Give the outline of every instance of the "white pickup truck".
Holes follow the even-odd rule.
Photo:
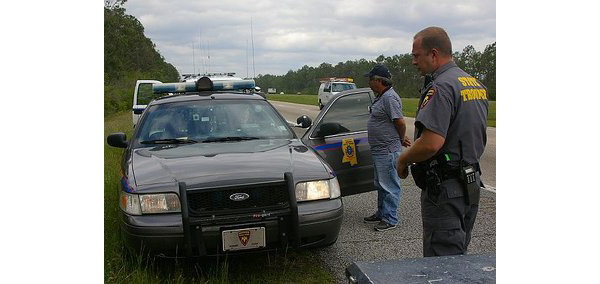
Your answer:
[[[321,84],[318,91],[318,95],[319,109],[322,109],[331,99],[334,96],[340,92],[347,90],[356,89],[356,85],[353,82],[353,78],[337,78],[333,77],[331,78],[326,78],[320,79]]]

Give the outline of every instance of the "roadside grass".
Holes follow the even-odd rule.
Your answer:
[[[271,94],[267,94],[267,99],[269,100],[286,102],[302,104],[318,106],[318,99],[316,95],[299,95],[287,94],[281,95]],[[419,99],[417,98],[401,98],[402,102],[402,110],[404,115],[408,117],[415,117],[416,112]],[[496,127],[496,101],[488,101],[488,115],[487,126],[492,127]]]
[[[315,93],[315,95],[306,95],[286,94],[282,95],[278,94],[267,94],[266,96],[268,100],[271,100],[287,102],[300,104],[313,105],[317,106],[318,104],[318,97]]]
[[[104,283],[282,283],[334,283],[333,277],[316,256],[309,250],[292,251],[276,253],[259,253],[233,257],[207,258],[184,260],[175,260],[147,257],[143,257],[130,252],[125,247],[119,235],[119,211],[118,200],[120,172],[120,164],[122,149],[110,147],[104,141],[104,262]],[[105,117],[104,123],[104,135],[105,141],[108,134],[115,132],[125,132],[130,139],[132,133],[131,112],[121,112]]]
[[[402,112],[404,116],[411,117],[415,117],[418,104],[419,100],[418,98],[401,98],[402,104]]]
[[[488,126],[492,127],[496,127],[496,101],[489,101],[488,104]]]

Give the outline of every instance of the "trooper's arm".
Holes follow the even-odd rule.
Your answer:
[[[424,129],[420,137],[416,140],[412,146],[402,152],[397,161],[397,167],[398,175],[403,179],[408,176],[408,165],[412,163],[424,161],[434,156],[442,147],[445,141],[444,137],[434,132],[427,129]]]

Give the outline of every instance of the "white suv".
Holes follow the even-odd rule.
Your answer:
[[[319,80],[321,83],[318,91],[318,95],[319,109],[322,109],[330,100],[334,96],[340,92],[347,90],[356,89],[356,85],[353,82],[353,78],[328,78]]]

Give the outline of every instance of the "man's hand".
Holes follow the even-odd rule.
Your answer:
[[[409,171],[408,166],[405,162],[402,161],[400,157],[399,157],[396,162],[397,163],[396,167],[398,176],[402,179],[406,179],[408,176]]]
[[[411,142],[409,138],[407,136],[403,136],[405,137],[401,139],[401,142],[402,146],[406,147],[410,147],[411,146]]]

